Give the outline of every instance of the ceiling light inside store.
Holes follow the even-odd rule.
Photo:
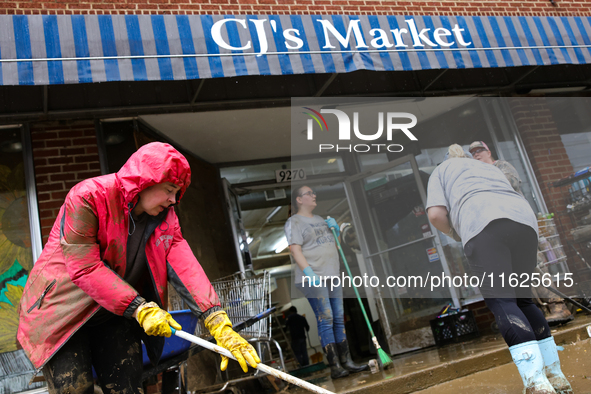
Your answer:
[[[2,152],[9,153],[14,153],[21,152],[22,150],[22,143],[19,141],[14,140],[10,140],[2,143],[0,149]]]
[[[473,108],[468,108],[459,113],[459,117],[466,117],[472,115],[476,113],[476,110]]]
[[[266,223],[269,223],[273,217],[274,216],[281,210],[282,206],[277,206],[266,218]]]
[[[328,164],[332,164],[332,163],[336,162],[337,159],[336,158],[332,158],[327,161]]]
[[[117,145],[121,143],[125,140],[125,136],[119,133],[111,133],[106,136],[105,140],[105,144],[108,145]]]
[[[275,253],[281,253],[288,245],[287,239],[284,237],[282,237],[280,241],[276,243],[273,247],[275,249]]]

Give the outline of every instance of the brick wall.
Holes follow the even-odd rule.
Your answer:
[[[573,168],[570,161],[556,125],[553,120],[551,111],[544,98],[510,98],[509,102],[513,115],[528,154],[537,179],[549,209],[554,212],[562,212],[566,210],[563,190],[549,187],[550,183],[565,177],[573,173]]]
[[[591,0],[555,0],[556,6],[548,0],[527,0],[523,1],[513,0],[503,2],[491,1],[462,2],[450,1],[430,1],[358,0],[187,0],[105,0],[101,1],[85,0],[80,1],[68,0],[50,0],[4,1],[0,0],[0,13],[5,14],[180,14],[371,14],[384,15],[389,14],[412,15],[521,15],[556,16],[591,15]]]
[[[465,307],[466,308],[471,311],[474,315],[479,332],[482,335],[486,335],[496,333],[492,328],[495,320],[494,316],[490,310],[486,305],[484,301],[479,301],[479,302],[471,304]]]
[[[100,175],[100,168],[94,123],[87,121],[82,122],[63,122],[39,123],[31,125],[31,131],[40,216],[43,240],[43,245],[47,240],[49,233],[61,206],[70,188],[84,179]]]

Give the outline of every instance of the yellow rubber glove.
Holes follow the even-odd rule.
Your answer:
[[[154,302],[149,302],[138,307],[136,318],[139,323],[148,335],[169,337],[172,335],[171,326],[177,330],[181,330],[182,328],[171,316],[168,312],[162,309]]]
[[[212,336],[216,339],[218,345],[229,350],[239,363],[244,372],[248,372],[247,362],[251,367],[255,368],[261,361],[254,348],[248,342],[232,329],[232,324],[225,311],[219,311],[211,314],[204,322],[206,327],[210,332]],[[229,359],[223,355],[220,367],[221,371],[225,371],[227,367]]]

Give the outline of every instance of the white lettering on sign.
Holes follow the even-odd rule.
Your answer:
[[[214,40],[219,46],[225,49],[230,50],[243,50],[250,49],[251,45],[250,41],[245,45],[241,47],[234,47],[227,43],[222,37],[221,30],[224,25],[229,22],[235,22],[240,24],[243,28],[247,28],[246,20],[242,19],[222,19],[214,24],[211,29],[211,33]]]
[[[375,50],[393,48],[406,48],[410,46],[421,49],[428,47],[435,48],[446,48],[455,44],[465,47],[470,46],[473,42],[466,42],[463,35],[464,29],[455,24],[451,30],[442,27],[418,29],[414,18],[404,20],[408,28],[392,29],[388,31],[377,28],[371,28],[365,35],[359,19],[350,20],[345,32],[339,31],[330,20],[320,19],[315,21],[321,25],[324,43],[323,49],[336,49],[336,40],[344,49],[364,49]],[[237,28],[247,30],[254,28],[259,45],[257,56],[261,56],[269,52],[269,40],[273,40],[266,31],[267,24],[273,32],[277,32],[277,24],[274,20],[262,19],[255,19],[227,18],[215,22],[211,29],[211,35],[215,43],[221,48],[234,51],[245,51],[253,47],[253,43],[249,40],[241,46],[234,46],[227,42],[223,36],[222,31],[226,24],[237,24]],[[289,50],[298,50],[305,45],[303,32],[293,28],[289,28],[282,31],[280,37],[283,37],[285,47]],[[354,40],[354,47],[350,48],[352,36]],[[372,37],[371,41],[365,42]]]
[[[347,48],[349,44],[351,32],[353,32],[355,39],[357,43],[356,48],[368,48],[364,41],[362,32],[359,26],[360,20],[351,20],[347,30],[346,37],[343,37],[337,29],[327,20],[321,20],[323,19],[317,21],[322,24],[325,40],[324,49],[331,48],[337,48],[331,44],[329,37],[329,33],[336,38],[343,47]]]

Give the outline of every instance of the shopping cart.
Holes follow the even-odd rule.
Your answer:
[[[218,296],[221,305],[234,325],[249,319],[271,308],[271,280],[269,272],[265,271],[259,275],[255,275],[251,270],[245,273],[241,272],[215,280],[211,282]],[[254,345],[262,361],[269,364],[276,360],[272,359],[271,345],[276,346],[280,368],[286,371],[282,350],[278,342],[273,339],[271,334],[272,314],[267,317],[259,320],[252,325],[243,329],[239,334]],[[195,335],[203,338],[211,336],[201,320],[196,328]],[[260,372],[256,371],[255,376]]]
[[[270,274],[266,271],[260,275],[256,275],[251,271],[244,273],[239,273],[218,279],[211,282],[220,300],[221,306],[227,313],[234,326],[233,329],[255,346],[262,362],[272,366],[274,365],[271,353],[271,344],[276,346],[279,356],[279,365],[281,370],[286,371],[282,350],[278,343],[271,338],[271,324],[275,308],[271,306],[271,281]],[[194,346],[180,354],[160,362],[158,366],[148,367],[144,372],[142,379],[146,380],[162,372],[171,371],[178,381],[174,387],[183,387],[182,381],[187,381],[186,368],[182,368],[188,358],[203,350],[200,346]],[[267,375],[257,370],[254,374],[246,376],[240,371],[240,379],[230,379],[227,370],[224,378],[220,376],[224,382],[213,386],[198,388],[197,393],[230,390],[235,391],[233,384],[252,379],[257,379]],[[209,332],[205,327],[201,318],[196,323],[195,335],[215,343]],[[183,309],[187,308],[180,297],[174,297],[170,306],[170,310]]]

